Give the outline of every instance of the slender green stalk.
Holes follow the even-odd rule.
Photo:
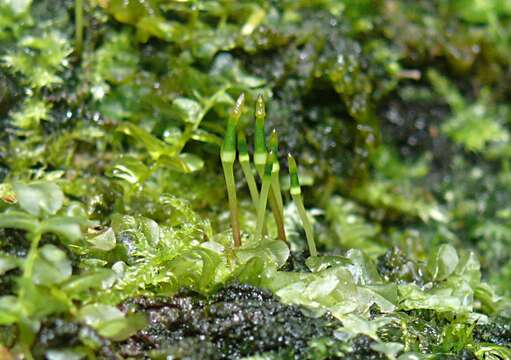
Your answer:
[[[267,154],[265,134],[264,123],[266,115],[264,101],[262,95],[259,95],[256,100],[255,115],[256,121],[254,139],[254,163],[257,171],[262,181],[264,174],[264,170],[267,158]]]
[[[83,14],[83,0],[75,0],[75,48],[76,54],[80,55],[82,51],[83,45],[83,31],[84,27]]]
[[[221,150],[221,160],[224,172],[228,195],[228,199],[230,211],[231,224],[233,235],[234,246],[237,247],[241,246],[241,237],[235,184],[233,167],[236,157],[236,128],[240,118],[245,97],[243,92],[239,97],[230,115],[228,120],[226,132]]]
[[[279,170],[275,171],[271,174],[271,191],[275,199],[275,202],[277,206],[278,211],[282,214],[282,217],[284,217],[284,204],[282,200],[282,194],[280,190],[280,185]]]
[[[241,234],[239,222],[239,217],[237,205],[237,198],[235,188],[235,183],[233,171],[233,164],[229,165],[224,165],[223,167],[225,180],[227,186],[229,207],[230,211],[231,225],[233,234],[233,238],[234,246],[237,247],[241,246]]]
[[[261,180],[263,179],[265,166],[268,157],[267,153],[264,123],[266,116],[264,101],[261,95],[259,95],[256,101],[255,115],[256,121],[254,140],[254,163]],[[286,241],[285,229],[284,231],[283,206],[279,206],[279,201],[276,192],[271,189],[269,196],[270,205],[277,225],[279,239]],[[278,162],[276,159],[275,162],[278,167]],[[276,176],[278,177],[278,172]]]
[[[256,99],[255,113],[256,125],[255,123],[254,142],[254,164],[262,184],[262,182],[264,175],[264,170],[268,155],[267,156],[266,140],[264,122],[265,122],[266,114],[264,100],[261,94]],[[274,197],[270,192],[270,203],[272,206],[272,210],[275,206],[275,202]],[[263,220],[263,233],[267,233],[266,226],[266,221]]]
[[[270,194],[270,203],[272,211],[275,221],[277,225],[278,234],[278,238],[281,240],[286,241],[286,236],[284,222],[284,210],[282,196],[280,186],[280,178],[279,174],[280,170],[280,167],[277,156],[278,154],[278,136],[275,130],[273,130],[270,136],[269,145],[269,150],[275,154],[275,159],[272,166],[272,172]]]
[[[255,207],[257,209],[259,199],[259,195],[255,179],[253,174],[252,169],[250,162],[250,156],[248,152],[248,148],[245,135],[243,131],[238,131],[238,159],[241,165],[245,178],[247,182],[252,200]]]
[[[312,256],[317,256],[317,252],[314,239],[313,233],[312,226],[307,215],[303,202],[301,194],[301,189],[298,176],[296,163],[293,157],[289,153],[288,158],[288,162],[290,178],[290,193],[292,198],[295,203],[305,231],[310,254]]]
[[[282,214],[283,218],[283,202],[280,185],[280,176],[279,178],[280,166],[278,160],[274,162],[272,172],[272,184],[271,188],[276,200],[279,210]],[[278,155],[278,136],[275,128],[270,135],[269,144],[269,149],[274,152],[274,154]]]
[[[279,239],[287,242],[286,234],[285,232],[284,219],[283,212],[279,210],[279,208],[275,195],[273,191],[270,186],[269,200],[271,209],[277,226],[278,238]]]
[[[259,193],[255,179],[250,162],[250,157],[248,151],[248,147],[246,141],[245,135],[241,130],[238,134],[238,142],[239,160],[246,179],[254,206],[257,212],[257,210],[259,199]],[[266,221],[264,221],[263,226],[263,234],[267,233]]]
[[[261,240],[264,222],[266,208],[268,196],[271,184],[272,164],[275,159],[275,155],[271,152],[270,152],[265,165],[261,188],[257,210],[257,220],[256,225],[255,240],[257,241]]]

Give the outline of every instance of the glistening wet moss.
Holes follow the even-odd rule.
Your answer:
[[[121,1],[0,1],[0,224],[0,353],[28,358],[87,356],[114,358],[132,351],[142,356],[191,355],[198,357],[250,354],[266,348],[272,358],[369,358],[427,356],[450,359],[510,358],[508,328],[511,289],[510,162],[511,9],[507,1],[355,1],[209,2]],[[237,250],[230,246],[227,198],[218,154],[230,109],[241,92],[252,105],[261,93],[266,103],[265,133],[275,128],[281,137],[277,156],[286,175],[285,156],[290,151],[298,162],[305,208],[310,217],[319,255],[316,262],[309,260],[298,214],[292,204],[284,208],[285,230],[292,252],[275,240],[276,226],[269,218],[264,243],[251,242],[256,222],[241,170],[234,165],[243,246]],[[239,128],[245,130],[251,155],[254,111],[251,107],[240,119]],[[299,303],[310,316],[330,312],[342,325],[302,315],[293,304]],[[299,318],[307,326],[296,331],[301,350],[288,344]],[[83,6],[83,41],[74,42],[82,27],[75,19],[78,4]],[[118,311],[118,304],[141,301],[136,313]],[[224,288],[235,280],[268,289]],[[249,311],[261,313],[263,325],[250,322]],[[290,204],[286,181],[282,181],[283,204]],[[177,324],[172,316],[159,310],[174,304]],[[138,334],[153,330],[151,342]],[[229,315],[231,311],[244,320],[237,322]],[[156,318],[167,323],[160,329]],[[197,319],[185,315],[189,308]]]

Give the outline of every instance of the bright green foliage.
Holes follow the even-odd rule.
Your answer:
[[[20,85],[24,87],[24,101],[20,107],[11,111],[12,125],[21,131],[28,131],[37,134],[41,121],[53,121],[50,111],[53,105],[44,98],[41,90],[56,88],[62,85],[63,81],[61,74],[69,65],[69,60],[72,50],[65,35],[53,27],[51,22],[35,23],[30,14],[31,1],[0,1],[0,39],[2,46],[0,53],[0,66],[7,71],[18,76]],[[6,85],[2,83],[2,88]]]
[[[453,113],[453,117],[443,124],[442,129],[456,143],[460,144],[470,151],[480,152],[486,150],[487,144],[494,143],[501,143],[509,141],[509,133],[503,125],[510,114],[508,107],[501,106],[494,109],[491,103],[490,93],[488,89],[482,89],[480,96],[474,104],[468,105],[459,92],[445,79],[441,77],[438,73],[431,71],[428,75],[436,91],[443,96],[451,108]]]
[[[50,32],[37,37],[33,36],[27,36],[21,39],[18,43],[18,49],[3,56],[3,61],[6,66],[11,68],[13,72],[21,73],[26,80],[26,84],[36,89],[47,87],[51,87],[62,82],[62,79],[55,73],[63,68],[62,67],[67,65],[67,57],[71,54],[71,49],[60,33],[54,32]]]
[[[82,307],[78,314],[78,319],[97,330],[100,335],[116,340],[124,340],[133,334],[138,330],[143,328],[146,322],[144,317],[139,314],[126,317],[121,311],[114,307],[101,304],[92,304]]]
[[[366,313],[373,304],[377,304],[382,312],[386,313],[394,311],[398,302],[397,286],[390,284],[384,284],[377,273],[375,266],[370,259],[360,261],[365,255],[359,251],[349,251],[347,262],[352,264],[347,265],[344,259],[335,260],[327,257],[324,259],[320,257],[309,258],[308,264],[311,269],[317,271],[309,273],[276,272],[262,282],[274,291],[286,302],[296,303],[306,305],[318,313],[323,313],[327,310],[342,320],[343,316],[352,312]],[[321,266],[324,261],[325,266]]]
[[[103,358],[105,349],[125,358],[142,337],[132,335],[149,323],[147,313],[131,311],[131,304],[157,296],[172,297],[184,289],[193,300],[207,305],[220,288],[233,281],[266,287],[288,304],[298,304],[308,316],[331,312],[338,321],[331,336],[309,339],[303,358],[418,359],[453,358],[510,359],[509,330],[511,285],[511,161],[509,93],[511,46],[511,6],[504,0],[472,1],[248,1],[0,0],[0,307],[0,355],[55,359]],[[237,195],[241,246],[235,249],[229,230],[228,197],[218,155],[227,129],[229,150],[240,155],[241,170],[235,165],[229,173],[229,186]],[[293,153],[300,165],[300,177],[290,178],[290,190],[302,194],[303,210],[291,205],[285,163],[264,182],[264,170],[271,149],[277,159],[279,153]],[[249,105],[234,128],[225,125],[241,92]],[[261,358],[294,358],[284,343],[260,354]],[[319,256],[306,259],[302,251],[312,227]],[[207,348],[208,340],[185,337],[179,346]],[[268,218],[266,202],[259,195],[267,192],[270,206],[279,206],[276,218]],[[281,140],[266,138],[267,129],[275,129]],[[281,203],[271,189],[278,186],[284,190]],[[244,190],[243,171],[252,197]],[[243,146],[237,128],[249,141]],[[289,245],[277,239],[284,231]],[[304,235],[304,218],[312,222]],[[249,329],[242,318],[235,325]]]
[[[19,112],[12,113],[12,117],[13,125],[23,130],[38,128],[40,124],[41,120],[50,120],[50,105],[42,100],[34,98],[30,98],[32,99],[27,99],[22,108]]]
[[[374,240],[378,238],[380,231],[380,227],[367,222],[362,215],[362,209],[354,203],[340,197],[335,196],[330,199],[325,210],[325,217],[331,224],[330,231],[324,235],[320,234],[321,240],[329,248],[334,248],[340,245],[346,248],[353,248],[362,249],[369,253],[382,253],[383,247]]]
[[[208,241],[199,242],[195,239],[207,239],[213,236],[209,222],[202,219],[193,212],[185,202],[169,195],[162,195],[157,206],[171,210],[175,216],[168,225],[159,225],[153,220],[141,216],[117,215],[112,218],[112,227],[100,233],[84,238],[80,228],[88,223],[85,218],[65,215],[66,212],[78,213],[71,203],[65,210],[64,205],[68,203],[59,187],[52,183],[38,182],[29,184],[15,183],[13,187],[16,204],[0,215],[0,227],[22,229],[28,232],[27,239],[33,241],[26,259],[2,253],[0,268],[3,274],[17,267],[22,269],[19,287],[14,291],[17,296],[7,295],[0,297],[0,305],[4,311],[0,320],[2,325],[21,324],[28,319],[36,324],[46,316],[78,311],[77,319],[97,330],[100,335],[115,340],[123,340],[145,325],[145,317],[141,314],[125,315],[113,306],[123,299],[142,294],[172,295],[184,287],[206,295],[234,277],[242,276],[247,281],[256,281],[264,269],[281,267],[289,255],[289,250],[283,242],[267,241],[254,245],[249,244],[233,252],[224,234],[220,234]],[[41,236],[49,232],[59,235],[60,241],[58,245],[48,244],[40,246]],[[263,262],[260,271],[249,275],[245,269],[254,257]],[[81,257],[74,261],[74,267],[68,256],[69,251]],[[76,300],[83,301],[84,306],[80,307]],[[31,339],[26,341],[25,346],[30,346]]]
[[[270,288],[278,294],[284,302],[304,305],[316,315],[329,311],[343,322],[344,327],[338,330],[347,339],[363,333],[377,341],[376,348],[384,352],[404,350],[402,343],[389,343],[381,339],[378,329],[390,323],[396,323],[403,327],[408,327],[405,313],[413,310],[428,309],[437,312],[440,317],[452,317],[460,319],[446,324],[440,337],[442,343],[439,348],[433,343],[429,345],[429,351],[456,352],[470,345],[485,354],[484,345],[476,344],[471,334],[476,322],[485,322],[489,319],[479,311],[488,312],[488,306],[504,309],[511,305],[494,296],[486,296],[483,289],[488,287],[480,278],[479,264],[471,252],[459,260],[456,251],[448,245],[442,245],[428,263],[428,271],[423,274],[423,286],[405,282],[397,284],[386,281],[379,275],[375,264],[369,257],[359,250],[350,250],[345,258],[337,257],[321,257],[309,258],[307,264],[313,273],[298,273],[278,271],[267,273],[261,284]],[[405,335],[405,349],[409,351],[417,340],[412,333]],[[367,316],[372,306],[376,306],[382,314],[374,319],[368,321]]]
[[[60,247],[50,244],[39,247],[43,234],[52,233],[59,237],[61,246],[75,244],[81,238],[81,227],[87,223],[85,218],[74,216],[68,216],[62,208],[64,196],[59,187],[53,184],[44,182],[38,182],[29,184],[15,183],[13,187],[15,204],[0,215],[0,226],[4,228],[13,228],[26,231],[30,246],[27,255],[24,259],[6,254],[2,255],[4,263],[3,272],[19,267],[21,274],[16,295],[3,295],[0,300],[5,313],[0,320],[2,325],[18,324],[20,333],[25,342],[23,346],[29,347],[35,331],[40,325],[40,321],[49,315],[72,310],[74,306],[69,298],[59,288],[72,274],[71,262],[66,254]]]

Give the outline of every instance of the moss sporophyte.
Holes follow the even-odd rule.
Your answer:
[[[255,114],[256,122],[255,126],[254,143],[254,163],[262,183],[264,175],[264,170],[268,154],[267,153],[266,138],[264,124],[266,116],[265,106],[263,98],[260,94],[256,99]],[[274,162],[275,166],[272,170],[272,177],[278,186],[271,183],[269,195],[269,200],[272,211],[277,227],[279,239],[286,241],[285,229],[284,227],[283,206],[279,204],[278,200],[280,197],[280,204],[282,204],[282,197],[280,193],[280,185],[278,185],[279,169],[278,159]],[[276,156],[278,156],[278,139],[276,136],[276,131],[275,134],[270,140],[270,150],[274,151]]]
[[[270,189],[271,183],[272,170],[273,162],[276,161],[276,155],[272,151],[267,158],[266,164],[264,169],[264,173],[262,179],[261,191],[257,208],[257,217],[255,238],[259,241],[262,236],[262,232],[264,221],[264,217],[267,203],[268,195]]]
[[[243,131],[238,131],[238,153],[239,151],[238,159],[242,168],[250,193],[254,206],[257,207],[259,200],[259,195],[258,191],[257,186],[250,161],[250,156],[248,152],[248,148],[245,135]]]
[[[312,226],[309,220],[303,204],[301,193],[301,188],[298,175],[296,162],[292,155],[288,153],[288,164],[290,179],[290,193],[293,200],[295,204],[302,222],[306,236],[310,254],[312,256],[317,256],[317,252],[314,239],[313,234]]]
[[[240,228],[239,223],[234,175],[233,172],[233,167],[236,157],[236,128],[240,118],[245,98],[244,94],[242,93],[237,100],[235,106],[231,112],[228,121],[223,144],[221,148],[221,159],[227,188],[231,222],[234,243],[235,247],[239,247],[241,244]]]
[[[256,100],[255,113],[255,129],[253,162],[260,179],[261,185],[259,190],[254,176],[247,141],[243,130],[236,128],[242,113],[245,96],[241,94],[229,116],[223,144],[221,150],[221,158],[227,189],[234,246],[239,248],[241,241],[238,208],[233,167],[236,156],[236,138],[237,140],[238,159],[247,183],[256,214],[256,227],[254,237],[257,241],[261,240],[266,233],[265,217],[268,201],[270,204],[277,228],[277,235],[280,240],[286,241],[286,237],[284,225],[284,206],[280,183],[280,165],[278,159],[278,134],[274,129],[269,138],[267,148],[264,121],[266,116],[264,100],[260,94]],[[289,156],[289,165],[291,184],[290,190],[292,198],[295,203],[305,231],[308,245],[311,256],[317,256],[311,224],[307,216],[303,203],[298,177],[296,163],[290,154]]]

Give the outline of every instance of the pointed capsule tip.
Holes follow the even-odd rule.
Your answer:
[[[264,175],[271,175],[273,167],[273,163],[277,160],[276,158],[276,154],[272,151],[270,151],[266,160]]]
[[[256,100],[256,107],[255,112],[256,118],[263,118],[263,120],[266,114],[264,100],[262,94],[259,94]]]
[[[237,121],[240,117],[242,112],[245,99],[245,94],[243,93],[242,92],[236,101],[234,108],[232,110],[232,117]]]
[[[245,101],[245,94],[243,91],[239,96],[236,102],[236,103],[238,106],[242,105]]]
[[[271,132],[269,139],[269,148],[276,154],[278,154],[279,151],[278,146],[279,148],[279,143],[278,134],[275,129]]]
[[[289,153],[288,154],[288,163],[289,171],[292,172],[296,172],[297,170],[297,165],[295,160],[293,156]]]

